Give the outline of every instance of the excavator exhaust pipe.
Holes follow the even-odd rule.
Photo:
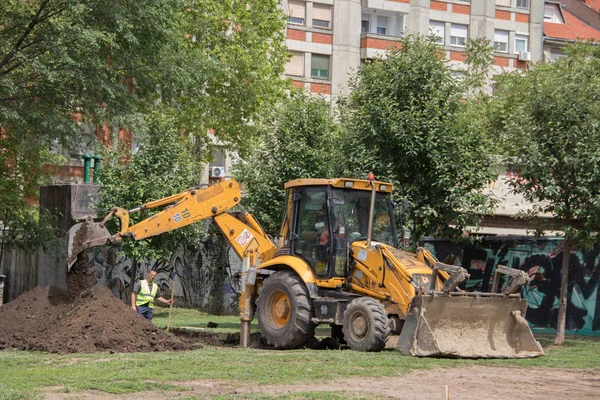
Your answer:
[[[402,329],[398,344],[400,351],[411,356],[425,357],[472,358],[528,358],[544,355],[543,349],[535,339],[524,317],[528,303],[517,294],[469,293],[461,292],[439,293],[417,296],[414,299]]]
[[[69,230],[68,234],[67,255],[67,267],[69,272],[73,265],[77,260],[79,254],[88,248],[107,244],[111,238],[111,234],[107,230],[102,222],[95,222],[92,217],[88,217],[84,222],[73,225]]]

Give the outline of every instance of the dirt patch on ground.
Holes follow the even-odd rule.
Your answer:
[[[205,333],[201,335],[187,334],[182,330],[173,334],[165,332],[133,311],[105,287],[92,290],[88,275],[76,264],[69,275],[67,292],[56,287],[37,287],[23,294],[13,301],[0,307],[0,350],[12,348],[27,350],[39,350],[58,353],[95,352],[101,351],[118,352],[177,350],[189,349],[192,343],[219,345],[226,344],[218,334]]]
[[[158,391],[121,395],[110,395],[102,392],[92,391],[73,393],[61,393],[61,388],[51,388],[44,393],[47,400],[78,399],[105,399],[126,400],[143,398],[147,400],[172,399],[183,396],[216,397],[224,395],[240,395],[261,394],[275,397],[284,395],[294,399],[294,393],[309,392],[329,392],[348,397],[420,400],[428,399],[437,400],[442,398],[443,384],[449,387],[450,399],[475,400],[494,400],[517,399],[524,400],[560,400],[568,398],[587,399],[597,399],[600,385],[600,375],[597,371],[585,370],[544,369],[538,368],[527,369],[517,368],[477,366],[465,368],[423,370],[400,376],[383,378],[361,378],[343,379],[330,382],[287,385],[262,385],[258,387],[231,381],[218,381],[206,380],[174,383],[189,389],[184,392],[170,392]]]

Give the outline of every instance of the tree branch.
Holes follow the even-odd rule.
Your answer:
[[[40,5],[36,13],[31,20],[25,30],[21,35],[17,41],[14,46],[6,55],[2,61],[0,61],[0,69],[4,69],[5,65],[7,65],[21,49],[23,43],[35,28],[37,24],[46,20],[47,20],[48,16],[41,17],[42,13],[50,1],[51,0],[44,0]],[[5,75],[6,73],[1,74]]]

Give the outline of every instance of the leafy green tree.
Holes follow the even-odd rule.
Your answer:
[[[408,218],[412,226],[412,240],[415,244],[423,235],[446,236],[460,235],[467,226],[477,224],[493,203],[483,192],[487,183],[495,178],[491,160],[488,154],[485,133],[478,128],[478,121],[472,118],[474,102],[464,97],[468,90],[483,83],[481,64],[490,63],[487,56],[471,57],[474,67],[470,76],[466,70],[460,72],[466,79],[455,76],[441,49],[427,37],[409,35],[405,38],[401,47],[388,51],[386,58],[379,58],[367,64],[351,78],[350,84],[352,91],[342,109],[342,119],[344,126],[344,139],[340,154],[336,157],[338,174],[364,178],[372,170],[378,180],[389,180],[396,185],[398,197],[407,199],[410,205]],[[489,53],[488,46],[480,43],[478,48]]]
[[[188,5],[184,28],[190,38],[192,49],[201,53],[203,62],[210,61],[203,67],[208,71],[201,76],[203,85],[184,85],[185,92],[177,103],[183,117],[182,124],[204,143],[212,143],[205,138],[208,131],[214,129],[215,136],[230,149],[235,147],[242,156],[251,147],[257,135],[257,129],[264,117],[269,117],[269,111],[282,96],[285,81],[281,79],[289,54],[285,45],[285,32],[286,22],[278,0],[243,1],[237,0],[204,0],[200,1],[187,1]],[[173,87],[178,92],[182,87]]]
[[[273,111],[270,122],[264,126],[259,146],[235,166],[234,177],[244,186],[244,195],[243,204],[250,208],[267,232],[276,235],[280,227],[284,200],[284,184],[290,180],[302,178],[323,178],[332,177],[332,156],[337,129],[332,113],[330,104],[322,98],[299,92],[293,92],[289,98],[285,98]]]
[[[532,216],[551,213],[554,217],[554,228],[564,232],[559,309],[555,345],[563,345],[566,321],[569,262],[571,251],[575,246],[587,246],[593,241],[600,225],[600,88],[600,48],[588,43],[578,43],[564,51],[569,55],[553,62],[536,64],[523,73],[502,74],[497,83],[495,97],[490,109],[491,130],[507,149],[506,163],[514,178],[509,183],[514,191],[521,194],[533,204]]]
[[[122,149],[114,149],[109,152],[106,165],[98,172],[98,181],[102,186],[96,211],[99,216],[107,215],[114,206],[131,210],[151,201],[158,200],[198,185],[199,165],[188,136],[177,129],[175,121],[177,117],[161,110],[157,110],[135,126],[140,138],[138,151],[133,154],[128,154]],[[198,242],[207,234],[207,227],[202,224],[194,224],[142,240],[124,240],[120,242],[120,249],[132,262],[131,280],[135,280],[137,272],[137,261],[144,259],[160,260],[169,258],[178,247]],[[163,207],[130,214],[130,224],[133,225],[164,209]],[[119,228],[115,217],[108,226],[110,233],[116,233]],[[125,163],[124,156],[129,159]]]
[[[281,77],[288,54],[283,50],[285,22],[276,0],[253,2],[230,0],[122,0],[115,2],[72,0],[5,0],[0,3],[0,201],[4,213],[0,216],[7,227],[18,228],[21,215],[27,214],[28,200],[37,199],[37,188],[48,174],[43,166],[49,162],[52,144],[59,143],[66,149],[76,147],[81,124],[119,125],[124,128],[154,111],[159,102],[176,126],[195,136],[195,151],[199,158],[208,158],[213,141],[208,138],[209,128],[225,144],[239,143],[243,150],[252,139],[263,112],[280,97]]]

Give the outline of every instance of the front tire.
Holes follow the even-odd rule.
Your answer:
[[[390,333],[389,320],[386,312],[382,304],[378,301],[369,297],[359,297],[350,302],[344,313],[343,324],[343,328],[344,338],[350,348],[358,351],[369,352],[377,352],[384,349]]]
[[[278,271],[266,280],[259,292],[257,303],[257,317],[262,339],[265,343],[278,349],[292,349],[304,346],[313,338],[316,325],[311,320],[314,314],[312,304],[305,284],[293,271]]]

